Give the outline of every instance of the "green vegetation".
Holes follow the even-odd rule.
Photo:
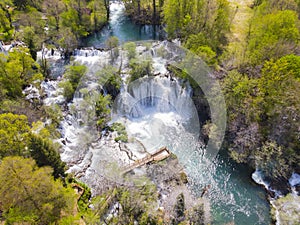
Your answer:
[[[121,123],[114,123],[110,126],[110,130],[112,131],[116,131],[118,135],[115,139],[116,142],[120,141],[122,142],[126,142],[124,143],[128,142],[128,137],[125,126]]]
[[[150,59],[142,59],[132,58],[129,63],[129,66],[131,70],[130,73],[130,80],[128,81],[132,82],[142,77],[147,75],[150,76],[152,75],[152,60]]]
[[[230,29],[229,18],[230,11],[229,7],[229,3],[225,0],[203,1],[205,0],[196,1],[178,0],[166,0],[164,4],[164,21],[167,27],[169,38],[179,38],[183,40],[185,46],[195,53],[205,57],[204,59],[211,63],[213,63],[216,53],[219,54],[223,51],[227,43],[227,39],[226,35],[228,34]]]
[[[133,42],[128,42],[124,44],[124,48],[127,52],[127,57],[128,55],[129,60],[136,57],[136,44]]]
[[[163,7],[165,0],[151,0],[153,1],[145,0],[132,0],[134,1],[126,0],[122,0],[125,4],[126,11],[127,13],[135,23],[140,24],[152,24],[156,25],[161,23]]]
[[[30,141],[29,133],[30,129],[26,116],[22,115],[15,115],[10,113],[8,114],[0,114],[0,144],[1,142],[0,149],[0,159],[1,159],[7,156],[15,155],[19,155],[28,156],[29,152],[27,147]]]
[[[103,68],[96,74],[99,78],[99,83],[108,94],[112,96],[112,99],[115,99],[120,92],[120,90],[122,82],[120,75],[120,71],[118,71],[118,69],[112,66],[108,65]]]
[[[300,58],[294,55],[289,55],[283,57],[276,61],[266,61],[261,73],[261,77],[257,78],[250,78],[235,71],[231,72],[224,80],[224,89],[230,114],[229,121],[229,132],[236,135],[231,139],[230,150],[234,159],[244,162],[254,158],[256,166],[262,169],[268,176],[288,178],[293,170],[299,162],[298,153],[300,147],[297,138],[297,130],[299,126],[299,121],[294,119],[300,108],[300,103],[298,93],[300,86],[299,80],[297,76],[298,65]]]
[[[0,52],[0,88],[1,86],[0,94],[1,100],[5,98],[15,99],[22,96],[22,91],[24,86],[34,83],[34,81],[43,79],[43,77],[39,71],[39,66],[32,58],[29,53],[29,49],[22,47],[14,49],[8,56]]]
[[[258,65],[265,60],[276,59],[280,58],[281,56],[293,53],[297,48],[300,35],[299,30],[299,22],[297,13],[295,11],[287,10],[266,14],[262,12],[262,15],[256,15],[251,22],[252,23],[248,38],[249,43],[246,55],[247,59],[249,56],[249,63],[256,65]]]
[[[68,66],[64,75],[65,81],[59,84],[60,86],[63,90],[63,95],[66,99],[67,102],[70,102],[73,98],[73,96],[79,84],[80,80],[86,72],[87,68],[85,66],[81,65],[73,64],[75,65]]]
[[[119,49],[117,47],[119,43],[119,41],[117,37],[113,36],[111,37],[109,37],[106,41],[106,45],[107,47],[110,51],[112,61],[118,57],[119,53]]]
[[[45,166],[49,166],[53,168],[53,174],[54,178],[64,177],[66,164],[65,163],[61,161],[60,156],[58,152],[54,147],[54,146],[49,140],[45,139],[42,138],[36,135],[31,135],[30,139],[30,143],[28,147],[30,152],[30,156],[36,161],[38,166],[41,167]]]
[[[64,48],[64,52],[65,57],[69,57],[71,53],[77,46],[81,38],[100,30],[107,22],[109,18],[108,1],[86,0],[75,1],[61,0],[17,1],[5,0],[0,2],[0,39],[6,42],[15,39],[22,40],[28,47],[33,58],[36,59],[36,52],[41,49],[43,44],[51,46],[60,46]]]
[[[67,181],[62,186],[61,178],[65,178],[65,164],[61,160],[58,152],[59,148],[50,139],[60,137],[56,129],[62,117],[60,106],[44,106],[40,103],[30,103],[24,100],[22,90],[31,84],[39,89],[40,83],[46,75],[47,63],[43,62],[42,70],[36,62],[37,52],[42,46],[50,48],[63,48],[63,55],[67,60],[83,38],[101,29],[109,18],[109,1],[85,0],[1,0],[0,5],[0,40],[6,43],[16,40],[24,42],[25,47],[20,44],[7,54],[0,54],[0,192],[1,199],[0,208],[3,218],[7,224],[78,224],[82,215],[86,224],[96,224],[104,220],[109,207],[113,203],[119,203],[122,207],[120,213],[110,219],[109,224],[133,224],[135,220],[140,224],[164,224],[163,217],[156,208],[158,199],[156,187],[147,181],[147,185],[125,186],[114,188],[92,200],[89,188],[83,184],[72,181],[83,188],[83,193],[77,198]],[[254,0],[249,7],[242,3],[247,14],[236,27],[235,18],[240,9],[232,7],[232,1],[222,0],[132,0],[124,0],[126,10],[133,20],[140,24],[164,24],[169,39],[179,38],[184,46],[200,57],[214,70],[214,74],[220,79],[226,100],[228,113],[228,126],[225,143],[232,158],[241,163],[247,163],[260,170],[271,179],[288,179],[292,172],[300,168],[299,120],[300,104],[300,62],[299,49],[300,27],[300,0]],[[100,81],[108,95],[101,94],[91,110],[99,131],[105,129],[110,118],[111,101],[118,95],[121,87],[120,69],[108,66],[99,72]],[[136,44],[131,42],[123,45],[129,59],[130,75],[130,82],[151,74],[152,64],[151,59],[137,59]],[[185,210],[184,195],[179,195],[173,210],[174,217],[172,224],[203,224],[203,204],[189,211]],[[67,102],[72,101],[75,91],[80,88],[79,83],[87,70],[85,66],[73,64],[68,66],[64,75],[65,80],[60,84]],[[129,142],[125,127],[119,123],[114,123],[109,129],[117,133],[116,141]],[[115,36],[106,40],[106,46],[110,50],[112,61],[119,57],[118,40]],[[190,78],[187,72],[171,66],[167,68],[178,77],[189,80],[195,92],[200,92],[195,81]],[[300,202],[298,198],[289,195],[274,203],[280,207],[292,201]],[[294,219],[298,222],[291,205],[292,217],[288,218],[287,213],[283,212],[279,215],[284,221]],[[212,134],[214,126],[207,121],[203,128]],[[92,99],[87,90],[80,89],[87,99]],[[95,211],[89,208],[90,201],[95,205]],[[51,124],[43,124],[47,119],[51,119]],[[164,54],[163,49],[157,53]],[[76,214],[77,206],[80,212]]]
[[[60,219],[62,210],[67,210],[70,206],[70,201],[73,197],[74,193],[71,189],[63,187],[59,180],[54,181],[54,180],[51,176],[52,171],[49,167],[38,168],[34,160],[30,159],[26,159],[18,156],[8,157],[3,159],[0,165],[0,180],[1,184],[0,188],[1,202],[0,209],[2,212],[7,224],[25,223],[34,224],[49,224],[57,222]]]
[[[98,99],[96,103],[96,108],[95,108],[97,120],[97,126],[100,131],[104,129],[107,125],[107,123],[110,119],[110,113],[111,111],[109,107],[111,103],[111,96],[109,95],[103,96],[105,95],[100,94]]]
[[[281,209],[278,216],[279,216],[281,223],[295,225],[299,223],[300,217],[299,213],[300,207],[299,209],[300,196],[295,195],[291,194],[288,194],[288,195],[282,198],[278,199],[274,202],[274,206],[275,204],[276,208]],[[276,213],[274,208],[272,208],[272,213],[274,220],[275,218],[275,213]]]

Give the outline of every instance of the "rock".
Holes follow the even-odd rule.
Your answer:
[[[285,195],[284,196],[291,192],[291,188],[288,182],[288,180],[285,180],[287,179],[280,177],[282,178],[272,179],[269,178],[268,180],[270,180],[269,184],[270,182],[269,189],[271,190],[275,190],[281,193],[281,195]]]

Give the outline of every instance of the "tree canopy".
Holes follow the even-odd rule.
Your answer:
[[[54,181],[51,175],[52,171],[49,167],[38,168],[35,161],[31,159],[27,159],[17,156],[9,157],[3,159],[0,165],[0,181],[1,185],[0,187],[1,203],[0,208],[3,213],[4,217],[9,224],[26,222],[32,224],[50,224],[59,220],[61,216],[61,212],[69,206],[69,202],[72,197],[72,190],[65,189],[58,180]]]

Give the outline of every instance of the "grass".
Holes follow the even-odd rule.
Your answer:
[[[232,9],[235,13],[231,23],[231,34],[229,38],[229,44],[227,48],[227,53],[225,57],[225,62],[226,60],[229,67],[235,67],[241,64],[243,60],[246,46],[246,40],[249,28],[249,21],[253,15],[253,11],[250,7],[253,1],[254,0],[228,0],[230,4]]]

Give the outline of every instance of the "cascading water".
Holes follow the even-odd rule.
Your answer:
[[[132,159],[142,158],[147,153],[139,150],[141,142],[149,152],[165,145],[176,154],[189,176],[189,182],[194,193],[199,196],[204,186],[209,184],[211,187],[208,194],[212,207],[213,224],[223,224],[233,221],[237,224],[270,224],[269,207],[265,197],[265,191],[250,181],[251,171],[247,167],[233,163],[228,157],[220,154],[212,162],[204,157],[205,150],[199,141],[199,124],[194,124],[194,108],[190,106],[190,98],[191,90],[177,80],[164,76],[167,72],[165,64],[176,57],[180,57],[175,50],[164,43],[154,43],[147,53],[147,47],[137,46],[138,55],[146,54],[152,58],[154,73],[161,76],[141,79],[130,86],[124,85],[120,95],[115,102],[116,103],[113,121],[120,121],[125,124],[128,134],[140,142],[128,145],[133,152]],[[69,172],[72,172],[91,187],[94,193],[101,191],[100,183],[104,183],[104,176],[116,180],[115,174],[109,174],[108,168],[114,167],[112,162],[122,165],[128,165],[132,160],[125,151],[119,151],[119,144],[114,142],[112,137],[103,136],[100,140],[96,130],[88,126],[88,122],[92,117],[93,103],[98,94],[93,93],[102,88],[96,73],[103,68],[103,66],[111,63],[110,52],[88,49],[75,51],[75,61],[88,67],[89,71],[80,90],[77,91],[73,103],[69,105],[70,110],[64,114],[60,129],[62,137],[59,141],[63,143],[61,157],[69,165]],[[110,7],[111,13],[109,24],[100,34],[88,39],[86,45],[101,48],[105,46],[104,42],[110,36],[117,36],[121,41],[153,39],[158,37],[152,26],[138,26],[132,23],[124,14],[124,5],[118,1],[111,1]],[[60,81],[48,81],[41,84],[48,97],[44,101],[46,105],[63,104],[63,98],[57,84]],[[54,77],[62,76],[64,69],[64,64],[61,60],[61,53],[49,50],[43,54],[50,61],[55,61],[50,66]],[[296,174],[292,176],[290,183],[293,188],[299,183],[299,178]],[[264,183],[259,173],[256,173],[252,176],[257,183]],[[158,56],[161,48],[168,49],[167,53],[162,57]],[[123,65],[127,64],[126,58],[121,50],[120,54],[123,59]],[[124,73],[122,77],[124,82],[129,74]],[[114,64],[120,65],[120,56]],[[41,59],[41,51],[37,55]]]
[[[128,155],[128,152],[120,151],[119,146],[110,136],[103,136],[100,140],[97,131],[88,124],[93,116],[89,114],[93,111],[93,102],[97,96],[92,94],[99,91],[102,85],[96,72],[111,62],[109,52],[94,50],[78,50],[74,57],[75,61],[88,66],[87,75],[83,78],[72,104],[69,104],[69,111],[61,125],[62,138],[59,140],[63,143],[62,159],[69,165],[69,172],[72,172],[91,187],[94,193],[101,191],[101,186],[107,178],[115,181],[119,179],[116,174],[112,173],[115,168],[114,163],[120,166],[127,165],[134,159],[139,159],[165,145],[176,155],[188,174],[190,186],[196,195],[200,195],[204,186],[209,184],[211,187],[208,194],[212,207],[212,213],[214,224],[222,224],[233,221],[237,224],[269,224],[269,208],[265,198],[265,192],[259,187],[254,185],[249,179],[251,171],[246,172],[246,167],[236,165],[226,157],[220,155],[212,162],[203,156],[205,151],[199,139],[200,126],[196,117],[198,116],[190,96],[192,91],[188,83],[183,83],[167,74],[166,63],[178,57],[178,51],[163,43],[152,43],[152,48],[149,50],[141,45],[136,48],[139,58],[153,56],[153,74],[159,74],[153,77],[145,77],[127,85],[125,81],[129,75],[123,72],[122,77],[124,84],[120,94],[115,100],[113,122],[122,122],[126,127],[127,133],[134,142],[126,144],[131,151],[131,159]],[[49,95],[46,100],[47,104],[54,103],[62,97],[54,91],[56,83],[44,83],[43,85]],[[126,54],[120,50],[122,60],[123,70],[128,72]],[[162,48],[167,49],[163,57],[159,53]],[[121,62],[118,58],[115,63],[118,68]],[[244,176],[239,172],[244,170]]]

